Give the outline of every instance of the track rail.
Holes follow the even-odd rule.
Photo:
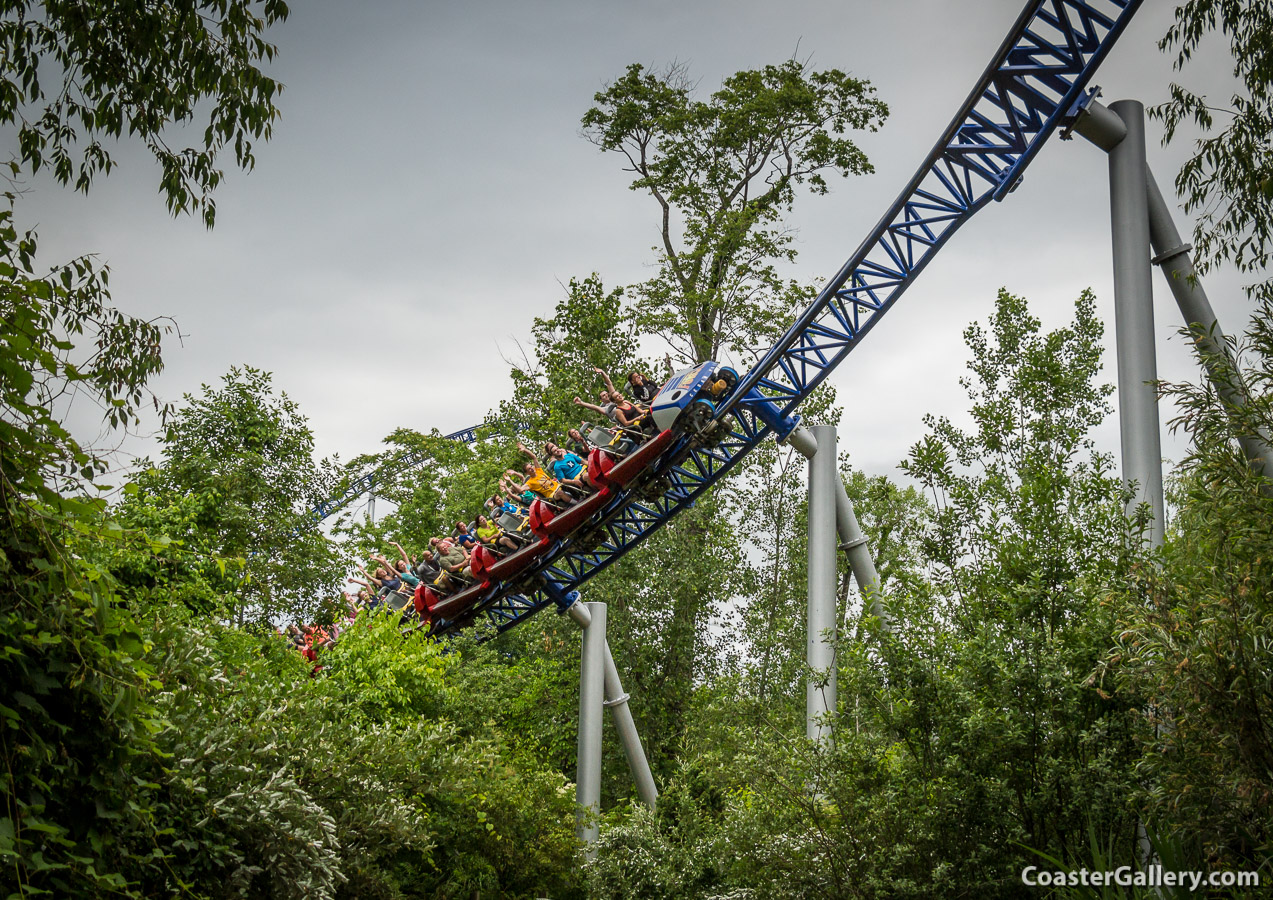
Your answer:
[[[893,305],[958,229],[992,200],[1003,200],[1073,106],[1139,6],[1142,0],[1033,0],[1026,5],[979,80],[910,182],[834,277],[780,339],[744,377],[716,417],[730,426],[729,437],[715,447],[696,446],[689,437],[680,439],[652,466],[654,476],[668,486],[655,499],[641,497],[636,490],[621,492],[586,526],[553,547],[529,573],[534,589],[520,594],[497,588],[477,607],[475,615],[443,627],[444,633],[483,619],[499,633],[513,627],[607,568],[704,493],[771,433],[757,413],[761,403],[772,403],[789,415],[849,354]]]
[[[398,459],[365,473],[350,483],[339,493],[317,504],[309,510],[310,523],[315,525],[349,505],[356,498],[373,490],[377,481],[400,469],[413,467],[424,461],[427,455],[423,453],[416,453],[404,458]],[[447,439],[471,443],[476,442],[479,424],[443,436]]]

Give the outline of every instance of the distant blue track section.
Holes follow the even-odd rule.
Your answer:
[[[360,476],[348,485],[338,494],[315,505],[310,511],[312,522],[317,524],[345,507],[359,496],[372,492],[377,482],[386,476],[386,467],[379,467]],[[448,439],[471,443],[477,441],[478,424],[444,436]],[[396,460],[388,464],[395,471],[402,468],[413,467],[424,461],[424,454],[415,454],[408,457]]]
[[[775,404],[788,415],[838,366],[894,304],[956,231],[991,200],[1002,200],[1072,108],[1137,9],[1142,0],[1034,0],[1025,7],[979,81],[910,182],[841,269],[773,347],[746,374],[716,415],[730,427],[730,437],[715,446],[698,446],[690,437],[680,439],[653,464],[656,492],[648,487],[617,494],[590,524],[554,545],[527,577],[519,578],[521,593],[497,585],[464,621],[449,624],[453,629],[484,620],[498,632],[510,629],[550,603],[563,604],[568,594],[621,557],[698,498],[772,432],[759,415],[762,404]]]

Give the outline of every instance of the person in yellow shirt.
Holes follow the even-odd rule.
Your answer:
[[[568,503],[570,499],[559,482],[547,474],[537,462],[528,462],[525,466],[522,475],[511,469],[505,471],[505,477],[508,481],[508,485],[513,491],[523,494],[529,492],[546,500]]]

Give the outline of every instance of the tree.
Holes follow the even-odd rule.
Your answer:
[[[588,415],[572,404],[574,396],[596,403],[596,392],[605,384],[594,370],[599,367],[609,373],[622,392],[627,372],[637,366],[637,334],[628,310],[624,308],[622,287],[606,291],[600,276],[595,272],[583,279],[572,278],[567,287],[567,295],[558,303],[551,318],[536,318],[532,327],[533,346],[521,361],[514,363],[510,374],[515,388],[511,401],[501,404],[499,420],[507,426],[529,429],[546,437],[556,437]]]
[[[1022,300],[1002,291],[990,327],[969,327],[971,428],[964,430],[945,418],[928,418],[930,435],[916,445],[906,466],[928,491],[935,509],[920,545],[889,543],[893,575],[886,601],[896,629],[868,644],[844,638],[838,649],[840,704],[830,748],[805,740],[794,702],[757,697],[750,678],[705,687],[655,818],[637,816],[604,834],[605,845],[629,856],[588,865],[594,889],[618,896],[643,896],[620,886],[626,879],[657,896],[722,896],[734,891],[769,897],[1019,896],[1021,868],[1033,860],[1022,844],[1067,860],[1082,859],[1093,831],[1112,845],[1119,860],[1133,861],[1134,816],[1127,799],[1134,789],[1133,697],[1107,694],[1089,680],[1115,626],[1106,594],[1126,581],[1133,565],[1119,484],[1090,444],[1089,431],[1105,416],[1109,388],[1098,381],[1102,329],[1089,294],[1080,298],[1072,325],[1045,334]],[[880,536],[894,511],[923,510],[912,497],[884,499],[871,515]],[[799,518],[799,490],[790,484],[783,512],[759,511],[758,522]]]
[[[707,101],[694,99],[687,71],[679,65],[655,75],[636,63],[594,98],[595,105],[582,117],[585,136],[604,151],[621,153],[634,177],[630,188],[650,194],[660,214],[659,270],[655,277],[634,289],[636,322],[644,330],[660,334],[687,360],[700,362],[768,345],[809,296],[799,284],[783,281],[773,263],[795,259],[790,235],[782,230],[781,219],[794,205],[797,187],[804,185],[815,194],[827,193],[827,175],[848,176],[872,171],[866,156],[844,133],[847,129],[876,129],[888,112],[868,82],[834,70],[812,72],[795,60],[733,74]]]
[[[1044,335],[1024,300],[1001,289],[989,330],[975,324],[966,330],[972,376],[961,380],[972,401],[972,429],[963,430],[945,417],[926,417],[931,434],[916,443],[903,467],[927,490],[936,512],[925,540],[934,585],[898,595],[913,606],[898,618],[933,622],[899,630],[892,680],[911,684],[912,697],[892,726],[931,777],[947,778],[970,789],[979,782],[998,799],[1004,824],[1026,845],[1070,859],[1085,845],[1089,822],[1102,834],[1116,835],[1129,860],[1131,833],[1125,802],[1132,757],[1128,698],[1103,696],[1086,681],[1104,653],[1113,624],[1102,594],[1139,563],[1122,510],[1123,491],[1106,455],[1095,451],[1089,434],[1109,412],[1110,385],[1100,383],[1102,326],[1090,291],[1078,297],[1073,323]],[[973,751],[971,742],[985,742],[988,752]]]
[[[210,228],[216,216],[211,194],[224,174],[216,165],[220,152],[231,145],[237,165],[248,170],[254,165],[253,140],[269,138],[278,111],[274,102],[282,86],[259,70],[258,63],[273,60],[277,48],[262,38],[264,30],[287,17],[289,10],[284,0],[173,0],[157,4],[134,1],[89,4],[60,0],[3,0],[0,5],[0,123],[16,127],[19,148],[17,170],[33,173],[47,166],[57,181],[87,192],[96,173],[109,173],[114,161],[100,139],[134,135],[143,142],[161,166],[160,190],[173,214],[195,210]],[[205,116],[206,126],[197,145],[177,149],[171,142],[182,139]]]
[[[1250,470],[1232,438],[1231,413],[1210,384],[1167,384],[1166,390],[1183,412],[1171,425],[1189,433],[1191,446],[1176,478],[1175,515],[1164,546],[1162,566],[1140,570],[1116,594],[1118,627],[1104,667],[1103,686],[1144,697],[1143,755],[1139,765],[1147,817],[1159,834],[1180,839],[1215,866],[1250,869],[1263,864],[1273,847],[1273,665],[1266,649],[1273,640],[1273,530],[1261,478]],[[1273,304],[1263,303],[1239,348],[1247,361],[1239,374],[1253,387],[1242,426],[1268,429],[1273,421]]]
[[[938,581],[958,598],[972,621],[982,620],[984,613],[970,605],[1028,575],[1040,580],[1033,590],[1044,604],[1029,614],[1038,627],[1050,631],[1072,617],[1064,602],[1064,586],[1099,563],[1107,567],[1117,560],[1123,516],[1102,499],[1119,493],[1108,456],[1094,452],[1088,434],[1108,413],[1112,386],[1092,383],[1100,369],[1102,323],[1096,318],[1093,294],[1085,291],[1077,301],[1075,324],[1042,337],[1039,321],[1030,315],[1024,300],[1000,290],[989,334],[976,323],[965,330],[965,339],[975,356],[969,367],[975,377],[961,379],[973,402],[974,431],[962,431],[945,416],[924,418],[932,433],[914,446],[902,467],[929,491],[936,511],[935,526],[928,538],[928,555],[937,565]]]
[[[104,274],[83,258],[43,275],[35,274],[35,237],[15,232],[10,209],[0,213],[0,526],[0,757],[6,775],[0,779],[0,889],[7,895],[27,890],[64,895],[122,892],[127,855],[112,837],[122,824],[138,824],[149,792],[125,771],[129,761],[152,752],[157,715],[147,696],[153,669],[139,659],[145,643],[135,623],[118,609],[120,600],[109,572],[95,562],[101,547],[134,539],[102,514],[105,506],[95,481],[108,467],[103,455],[80,445],[52,412],[55,401],[74,390],[100,404],[113,427],[136,420],[148,377],[161,367],[157,346],[163,329],[111,309]],[[90,348],[80,354],[68,335]]]
[[[810,72],[803,63],[793,60],[731,75],[707,100],[695,99],[685,68],[676,66],[656,75],[635,64],[598,95],[582,120],[585,136],[603,150],[621,154],[634,177],[630,188],[651,195],[659,214],[658,272],[653,278],[628,291],[629,315],[639,335],[658,335],[685,361],[702,362],[767,346],[811,296],[808,288],[781,277],[777,265],[795,259],[791,236],[781,226],[802,184],[815,194],[826,193],[830,174],[850,175],[871,171],[865,156],[844,133],[850,129],[876,128],[888,111],[868,83],[838,71]],[[726,650],[740,643],[717,620],[730,596],[743,586],[745,528],[729,498],[719,490],[679,517],[641,556],[597,580],[607,587],[625,578],[612,628],[631,631],[631,653],[644,661],[637,669],[642,697],[658,697],[653,713],[654,732],[667,742],[677,741],[689,725],[693,682],[718,669]],[[648,559],[661,560],[662,569],[645,567]],[[733,479],[743,485],[750,477],[740,471]],[[655,762],[666,773],[670,757]]]
[[[181,497],[202,496],[212,499],[190,525],[190,534],[171,536],[207,541],[208,549],[217,556],[244,559],[244,577],[238,579],[233,592],[238,601],[233,611],[239,622],[272,623],[284,615],[309,620],[318,604],[337,590],[335,551],[318,531],[309,527],[308,513],[324,484],[313,457],[313,437],[296,404],[283,393],[275,397],[269,373],[248,367],[231,369],[217,389],[204,384],[201,396],[185,395],[185,405],[175,412],[163,438],[163,465],[140,476],[127,505],[134,507],[144,502],[177,503]]]
[[[1234,76],[1241,85],[1225,107],[1217,107],[1214,101],[1177,83],[1170,86],[1170,100],[1151,110],[1165,125],[1164,143],[1172,140],[1183,126],[1190,122],[1204,132],[1176,178],[1176,190],[1184,199],[1185,213],[1198,213],[1194,234],[1200,273],[1224,261],[1232,261],[1240,271],[1255,274],[1266,269],[1273,251],[1273,147],[1267,138],[1273,131],[1273,49],[1273,9],[1264,0],[1189,0],[1176,9],[1174,23],[1159,43],[1160,50],[1176,53],[1174,68],[1184,71],[1206,35],[1218,27],[1230,40]],[[1266,298],[1273,295],[1273,285],[1267,280],[1253,288]],[[1217,113],[1226,124],[1217,131]]]

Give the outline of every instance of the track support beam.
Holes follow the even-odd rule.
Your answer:
[[[605,603],[591,602],[584,605],[588,614],[588,624],[583,629],[580,686],[580,705],[577,756],[577,782],[576,795],[579,812],[578,837],[588,848],[589,857],[596,854],[592,847],[599,834],[602,746],[602,735],[606,646],[606,607]]]
[[[846,553],[852,573],[862,595],[864,606],[869,606],[871,615],[877,619],[885,633],[892,633],[892,623],[883,605],[879,578],[866,539],[858,523],[852,502],[843,483],[837,472],[835,496],[835,511],[836,525],[840,540],[839,548]]]
[[[1109,152],[1119,410],[1123,478],[1132,488],[1131,510],[1148,503],[1150,511],[1149,538],[1151,546],[1161,546],[1165,535],[1161,440],[1156,389],[1154,383],[1157,379],[1152,295],[1144,113],[1143,103],[1122,99],[1109,107],[1122,121],[1128,133]]]
[[[810,739],[823,744],[830,744],[832,732],[829,720],[836,710],[836,674],[835,654],[837,595],[836,494],[843,489],[838,470],[836,447],[836,427],[827,425],[811,427],[817,450],[809,462],[808,547],[807,663],[809,671],[806,692],[806,733]]]
[[[871,555],[867,541],[858,523],[853,504],[841,479],[836,476],[835,499],[835,522],[840,541],[839,549],[845,552],[854,578],[871,612],[880,622],[885,632],[892,632],[891,621],[883,605],[880,580]],[[818,444],[812,432],[806,427],[798,426],[784,442],[789,444],[807,459],[812,460],[817,452]]]
[[[658,793],[628,702],[631,697],[624,691],[618,670],[607,640],[604,646],[604,707],[609,709],[634,781],[639,799],[652,810],[656,808]],[[574,600],[564,611],[585,630],[590,627],[593,620],[587,604]]]
[[[638,797],[649,809],[654,810],[657,804],[658,792],[628,704],[629,696],[623,689],[618,670],[607,641],[605,648],[605,706],[609,709],[634,781]]]
[[[1201,352],[1202,362],[1213,385],[1227,406],[1234,411],[1237,422],[1236,439],[1254,472],[1273,480],[1273,445],[1266,434],[1241,426],[1241,411],[1247,404],[1247,393],[1208,297],[1198,277],[1190,255],[1191,247],[1185,243],[1175,225],[1169,208],[1152,172],[1145,168],[1150,242],[1155,255],[1152,261],[1160,267],[1185,322]],[[1126,125],[1118,114],[1093,99],[1075,119],[1074,130],[1102,150],[1111,152],[1127,135]]]

